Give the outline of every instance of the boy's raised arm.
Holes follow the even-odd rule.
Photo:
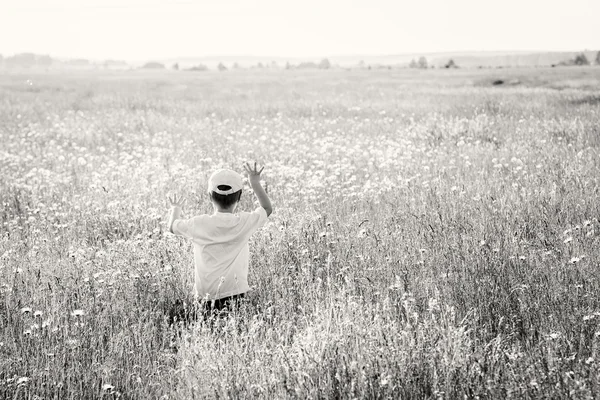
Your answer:
[[[167,223],[167,227],[169,232],[174,233],[172,229],[174,221],[180,218],[181,213],[182,209],[181,208],[186,200],[181,197],[178,199],[176,194],[174,194],[173,197],[168,197],[169,203],[170,201],[171,209],[169,219]]]
[[[260,183],[260,175],[265,167],[263,167],[258,171],[256,161],[253,168],[249,163],[245,163],[244,168],[248,175],[248,179],[250,184],[256,195],[261,207],[265,209],[267,216],[270,216],[273,210],[272,205],[268,196],[264,189]]]

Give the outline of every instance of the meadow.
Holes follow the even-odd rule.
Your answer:
[[[600,67],[549,69],[455,70],[375,70],[176,72],[5,72],[0,75],[0,399],[397,398],[600,398]],[[192,300],[192,255],[190,242],[166,233],[167,195],[175,192],[188,198],[185,215],[212,211],[205,192],[206,178],[218,167],[240,168],[246,159],[265,164],[264,181],[275,209],[267,225],[251,239],[250,297],[237,313],[212,325],[203,322],[175,329],[167,325],[166,314],[176,299]],[[256,207],[248,186],[240,209]]]

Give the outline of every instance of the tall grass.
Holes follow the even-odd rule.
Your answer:
[[[600,288],[599,248],[600,118],[597,68],[576,69],[502,71],[502,78],[521,82],[506,88],[490,85],[498,71],[377,71],[261,72],[63,75],[11,74],[0,77],[0,398],[204,398],[208,397],[321,398],[594,398],[599,396]],[[173,329],[167,325],[167,314],[176,299],[191,300],[192,257],[189,243],[165,234],[166,193],[177,191],[192,200],[186,215],[210,211],[204,188],[209,172],[220,166],[238,167],[248,158],[266,164],[265,181],[277,211],[252,241],[251,292],[247,302],[228,319]],[[252,193],[244,192],[242,209],[254,208]]]

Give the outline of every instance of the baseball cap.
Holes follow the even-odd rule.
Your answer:
[[[232,170],[226,169],[219,169],[213,173],[210,177],[208,181],[208,188],[209,192],[213,192],[217,193],[221,195],[228,195],[237,192],[243,188],[243,183],[242,178],[240,174]],[[219,189],[219,186],[228,186],[230,189],[223,190]]]

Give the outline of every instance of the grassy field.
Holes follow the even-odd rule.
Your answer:
[[[600,67],[516,70],[229,71],[224,73],[143,72],[0,73],[0,399],[129,398],[133,399],[256,398],[600,398]],[[165,314],[177,298],[192,300],[192,245],[165,232],[166,195],[177,192],[188,197],[187,215],[211,211],[204,188],[208,174],[221,165],[239,170],[246,159],[266,164],[264,180],[276,210],[269,222],[251,241],[250,299],[238,313],[214,326],[202,323],[178,331],[168,327]],[[244,192],[241,209],[254,208],[253,195]]]

